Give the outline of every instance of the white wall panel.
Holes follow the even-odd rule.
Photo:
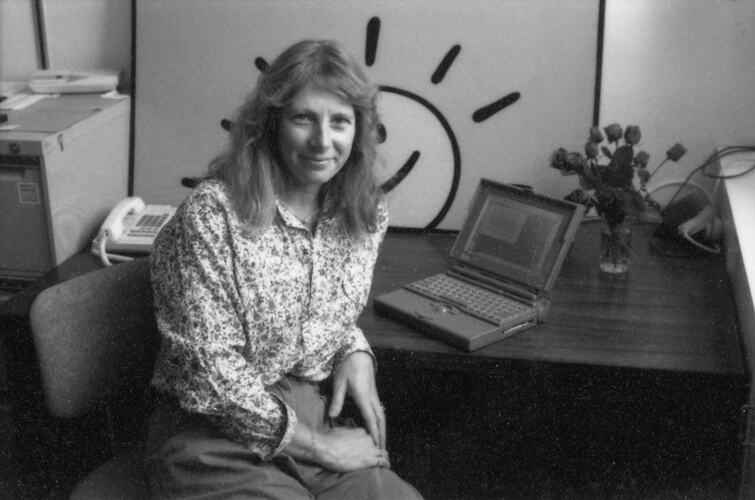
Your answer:
[[[0,0],[0,80],[7,81],[26,81],[31,73],[40,67],[37,44],[33,2],[29,0]]]
[[[49,66],[55,69],[92,69],[103,68],[122,72],[127,84],[130,78],[131,30],[131,0],[42,0],[45,17]]]
[[[231,116],[260,73],[254,62],[259,57],[270,63],[284,48],[303,38],[333,38],[343,43],[363,62],[368,45],[375,48],[375,61],[366,70],[381,85],[380,108],[389,138],[382,147],[386,163],[383,179],[391,177],[415,150],[421,155],[410,174],[389,195],[393,226],[425,227],[435,221],[440,228],[458,228],[480,176],[504,182],[531,184],[540,192],[562,196],[573,187],[547,165],[551,151],[560,144],[581,144],[592,120],[598,14],[598,0],[560,2],[553,0],[255,0],[138,0],[137,19],[135,193],[152,202],[178,204],[189,192],[180,186],[180,178],[204,173],[211,158],[218,152],[226,139],[219,120]],[[473,120],[474,112],[507,96],[513,103],[483,120]],[[459,51],[441,80],[430,81],[447,54],[458,46]],[[368,39],[368,26],[379,21],[379,36]]]
[[[603,123],[639,124],[643,132],[641,147],[651,154],[651,166],[659,163],[665,156],[665,151],[676,142],[683,142],[690,151],[678,164],[668,163],[653,179],[651,188],[670,182],[679,181],[700,164],[720,145],[755,145],[755,59],[752,54],[755,43],[755,2],[726,0],[607,0],[601,114]],[[698,175],[692,181],[711,187],[710,183],[703,182]]]

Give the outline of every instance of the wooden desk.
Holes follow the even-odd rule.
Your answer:
[[[583,224],[553,289],[551,310],[547,322],[469,354],[386,317],[376,315],[370,304],[359,320],[378,358],[379,390],[387,410],[394,466],[430,498],[562,498],[735,498],[741,472],[740,407],[746,400],[747,380],[724,258],[683,259],[654,256],[647,245],[655,226],[637,225],[633,235],[634,260],[628,277],[614,280],[599,273],[597,259],[600,224],[588,221]],[[398,288],[407,282],[444,270],[454,234],[391,233],[387,236],[376,267],[372,296]],[[465,475],[456,489],[449,492],[448,480],[462,470]],[[465,469],[468,463],[485,464],[483,468]]]
[[[466,353],[393,320],[379,316],[368,306],[359,321],[374,349],[383,353],[411,353],[412,362],[437,367],[479,370],[497,370],[505,360],[522,360],[722,374],[744,375],[744,362],[739,340],[735,313],[723,258],[685,259],[661,257],[650,253],[648,242],[655,225],[636,224],[633,236],[633,259],[629,275],[623,279],[607,277],[598,271],[597,255],[600,226],[597,222],[585,222],[580,229],[552,293],[552,306],[546,322],[533,329],[520,333],[471,353]],[[407,282],[443,270],[455,235],[449,234],[390,233],[387,237],[376,266],[372,296],[400,287]]]

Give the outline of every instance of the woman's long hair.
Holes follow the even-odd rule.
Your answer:
[[[222,180],[228,188],[233,206],[241,220],[246,222],[251,233],[261,232],[272,224],[275,213],[275,199],[284,188],[287,174],[277,149],[281,111],[305,85],[312,84],[337,94],[353,106],[355,113],[355,135],[350,156],[344,166],[322,189],[323,217],[331,217],[338,221],[350,236],[357,238],[375,230],[382,193],[378,184],[375,170],[377,166],[377,129],[379,121],[376,105],[377,88],[366,76],[354,59],[337,43],[324,40],[306,40],[297,43],[287,49],[261,74],[255,87],[239,110],[230,131],[231,139],[228,148],[210,163],[209,177]]]

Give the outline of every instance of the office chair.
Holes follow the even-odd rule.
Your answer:
[[[81,416],[95,409],[104,409],[113,457],[86,476],[74,489],[71,499],[148,499],[149,494],[142,468],[142,448],[146,420],[149,410],[148,386],[152,371],[158,342],[149,277],[148,259],[142,258],[92,272],[58,284],[41,292],[33,303],[30,314],[31,327],[39,363],[46,406],[54,417],[69,418]]]

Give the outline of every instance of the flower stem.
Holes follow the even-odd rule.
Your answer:
[[[653,177],[653,175],[670,159],[667,157],[651,172],[648,178],[648,180]]]

